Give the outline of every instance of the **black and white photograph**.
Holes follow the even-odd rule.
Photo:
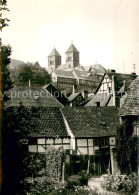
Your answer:
[[[138,195],[139,191],[138,185],[139,179],[139,0],[0,0],[0,107],[0,191],[2,195]]]

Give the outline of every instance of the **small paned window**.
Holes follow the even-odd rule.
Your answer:
[[[68,61],[72,61],[72,57],[68,57]]]

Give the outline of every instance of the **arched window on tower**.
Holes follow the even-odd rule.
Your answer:
[[[72,57],[68,56],[68,61],[72,61]]]
[[[50,59],[50,65],[54,65],[54,59]]]

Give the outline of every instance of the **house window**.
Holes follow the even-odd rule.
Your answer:
[[[68,61],[72,61],[72,57],[68,57]]]

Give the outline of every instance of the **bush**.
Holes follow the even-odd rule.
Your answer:
[[[102,184],[102,187],[107,190],[109,191],[118,192],[125,192],[127,194],[132,194],[136,192],[137,190],[137,177],[135,173],[133,173],[127,176],[128,175],[119,175],[117,174],[113,176],[114,175],[103,175],[104,181]]]
[[[83,170],[78,174],[81,176],[80,180],[80,184],[81,186],[88,185],[88,182],[89,174],[86,174],[88,173],[84,170]]]
[[[74,186],[87,186],[88,184],[88,180],[89,176],[85,170],[82,170],[81,172],[76,175],[74,175],[70,176],[67,180],[69,188],[71,185],[71,187]]]
[[[90,187],[86,186],[73,186],[71,189],[67,188],[67,186],[64,187],[66,188],[64,188],[57,190],[56,190],[49,194],[50,195],[100,195],[102,194],[98,193],[98,189],[96,188],[93,189],[93,191]]]
[[[67,180],[68,186],[71,187],[76,186],[80,186],[80,184],[81,176],[77,175],[74,175],[70,176]]]

